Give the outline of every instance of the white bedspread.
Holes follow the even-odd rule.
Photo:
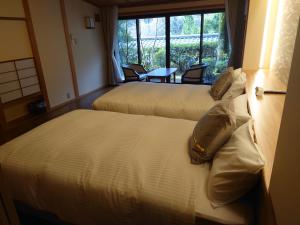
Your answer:
[[[179,118],[197,121],[217,102],[209,95],[210,86],[204,85],[192,85],[184,84],[180,85],[176,84],[167,84],[144,82],[131,82],[122,85],[116,88],[95,100],[93,104],[94,109],[99,110],[111,111],[132,114],[149,115],[153,115],[172,118]]]
[[[189,139],[195,125],[195,121],[179,120],[151,116],[131,115],[119,113],[99,111],[78,110],[53,120],[27,133],[0,147],[0,176],[4,184],[11,193],[11,197],[30,205],[34,208],[54,213],[64,220],[72,223],[86,225],[102,224],[143,225],[193,224],[196,215],[216,221],[235,221],[231,224],[248,224],[244,214],[233,208],[223,208],[217,211],[211,207],[206,196],[205,186],[209,168],[208,164],[200,165],[191,165],[188,153],[188,147]],[[236,208],[246,207],[237,203]]]
[[[205,166],[199,167],[190,164],[187,152],[188,140],[194,125],[193,121],[176,121],[146,116],[135,116],[108,112],[88,111],[75,111],[64,116],[49,122],[1,147],[0,152],[1,173],[14,198],[29,204],[36,208],[50,211],[71,222],[81,224],[150,224],[192,224],[194,219],[194,200],[196,196],[197,188],[196,177]]]

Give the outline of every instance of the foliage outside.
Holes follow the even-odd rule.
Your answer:
[[[219,35],[217,40],[203,40],[202,62],[210,64],[206,72],[205,80],[213,81],[218,74],[225,68],[227,68],[229,47],[228,46],[228,39],[226,35],[226,29],[224,13],[214,13],[204,17],[204,34],[214,33],[218,33]],[[179,43],[173,40],[174,35],[189,35],[200,34],[200,16],[177,16],[175,17],[171,17],[171,34],[170,59],[171,67],[177,67],[180,73],[182,73],[192,65],[199,63],[200,45],[200,38],[198,43]],[[130,29],[128,25],[129,20],[119,21],[119,44],[121,60],[122,64],[138,63],[137,44],[136,38],[134,36],[135,24]],[[147,46],[143,44],[146,41],[141,40],[141,46],[142,64],[149,70],[160,67],[166,67],[166,52],[165,47],[161,47],[157,46],[158,35],[157,28],[155,26],[154,31],[155,40],[151,46]]]

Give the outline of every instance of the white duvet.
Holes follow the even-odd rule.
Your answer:
[[[144,82],[129,82],[118,87],[95,100],[93,104],[94,109],[101,110],[119,112],[131,114],[152,115],[173,118],[179,118],[197,121],[213,106],[217,103],[209,94],[210,86],[205,85],[173,84],[168,84]]]
[[[195,125],[195,121],[177,120],[152,116],[133,115],[101,111],[77,110],[49,122],[27,133],[0,147],[0,172],[1,184],[9,190],[11,197],[38,209],[54,213],[63,220],[76,224],[89,225],[104,224],[135,225],[149,225],[194,224],[196,215],[214,221],[227,221],[231,224],[247,224],[245,217],[249,210],[240,204],[216,209],[212,208],[206,196],[206,181],[209,170],[209,165],[191,165],[188,153],[189,139]]]
[[[13,197],[36,208],[52,212],[67,221],[82,225],[99,224],[147,224],[151,225],[168,224],[193,224],[195,211],[194,206],[194,200],[197,195],[197,184],[200,180],[199,175],[200,171],[207,169],[206,165],[198,167],[190,164],[187,152],[188,140],[195,123],[191,121],[176,121],[144,116],[136,116],[107,112],[81,111],[72,112],[39,127],[1,147],[0,152],[1,177],[4,178],[5,184],[11,192]]]

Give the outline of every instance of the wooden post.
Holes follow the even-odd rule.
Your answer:
[[[47,91],[46,84],[42,67],[40,56],[37,45],[36,37],[35,36],[33,24],[31,16],[30,11],[28,0],[22,0],[26,19],[26,22],[27,28],[29,35],[30,41],[36,67],[37,71],[38,71],[37,75],[39,80],[40,88],[41,86],[41,91],[43,95],[43,97],[46,103],[47,109],[47,111],[50,111],[50,104]]]
[[[6,123],[4,112],[4,108],[1,100],[1,96],[0,99],[0,131],[1,135],[4,130],[4,127]]]

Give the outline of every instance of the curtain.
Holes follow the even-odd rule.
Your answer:
[[[226,19],[228,35],[230,43],[230,55],[228,65],[233,67],[238,68],[242,67],[244,51],[245,40],[246,32],[246,25],[247,21],[248,9],[249,0],[225,0]]]
[[[118,45],[117,33],[118,21],[118,8],[115,6],[111,7],[104,7],[102,8],[101,17],[104,39],[106,50],[107,73],[108,83],[110,85],[115,85],[120,82],[124,81],[124,75],[119,63],[120,59]]]

